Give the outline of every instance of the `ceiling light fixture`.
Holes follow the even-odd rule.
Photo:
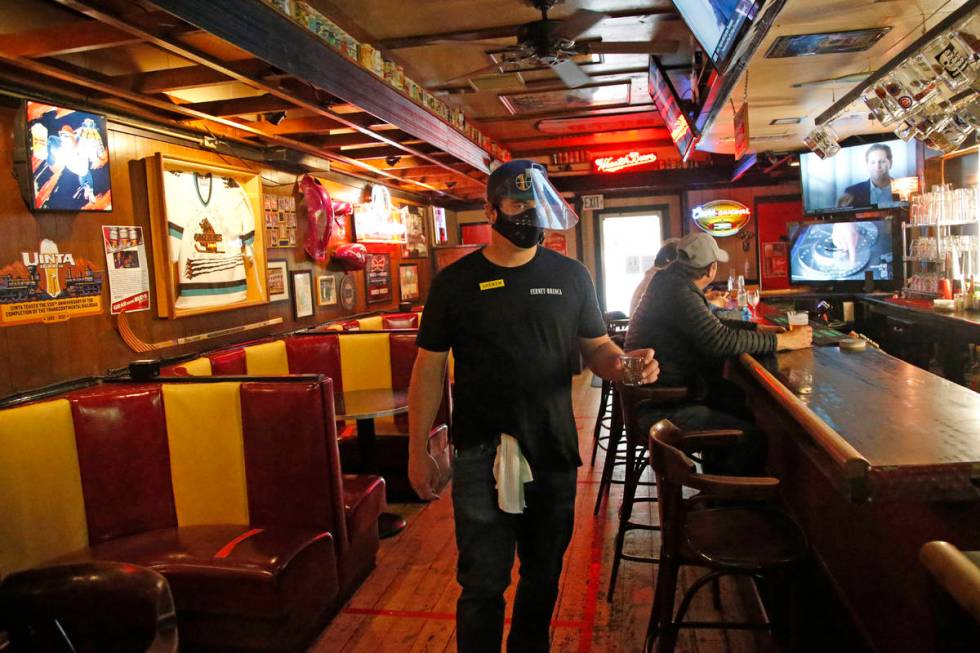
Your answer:
[[[787,117],[785,118],[780,118],[771,120],[769,124],[772,125],[783,125],[798,124],[802,121],[802,117]]]
[[[263,118],[272,125],[277,126],[286,118],[286,111],[277,111],[263,114]]]
[[[389,155],[384,159],[389,167],[393,167],[398,164],[402,156],[396,155]]]

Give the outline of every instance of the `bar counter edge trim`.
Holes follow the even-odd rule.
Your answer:
[[[769,392],[784,409],[803,426],[806,431],[827,453],[843,472],[844,477],[849,481],[866,479],[871,465],[860,453],[837,432],[831,428],[780,381],[767,370],[751,355],[743,353],[739,358],[743,366],[753,377],[762,382]]]

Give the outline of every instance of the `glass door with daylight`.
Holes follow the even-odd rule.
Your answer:
[[[648,211],[641,213],[619,214],[606,214],[601,217],[601,262],[604,311],[620,311],[628,315],[630,300],[634,291],[643,278],[646,271],[653,265],[656,254],[661,247],[663,214],[659,211]]]

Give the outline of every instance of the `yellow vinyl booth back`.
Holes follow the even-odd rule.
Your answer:
[[[249,518],[245,473],[244,452],[239,383],[196,383],[192,384],[163,384],[163,395],[170,452],[171,474],[178,523],[180,527],[207,524],[249,524]]]
[[[182,367],[192,376],[212,376],[211,360],[206,357],[200,357],[179,365]]]
[[[68,400],[59,399],[0,411],[0,576],[40,564],[49,559],[88,545],[88,533],[71,410]]]
[[[289,375],[289,370],[286,347],[283,340],[276,341],[245,347],[246,365],[247,374],[253,376],[272,376]]]
[[[381,315],[377,315],[373,316],[364,317],[357,320],[360,330],[371,331],[378,331],[384,329],[382,317]]]
[[[374,334],[347,334],[339,337],[342,381],[344,391],[383,388],[392,388],[390,348],[388,332]]]

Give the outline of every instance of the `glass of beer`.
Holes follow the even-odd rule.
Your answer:
[[[787,311],[788,325],[788,330],[792,331],[798,328],[808,326],[809,322],[808,317],[808,313],[805,311]]]

